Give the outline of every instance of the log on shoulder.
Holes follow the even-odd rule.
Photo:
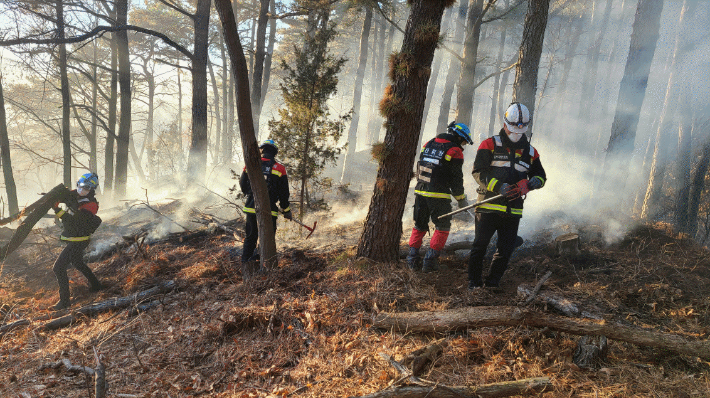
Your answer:
[[[508,306],[479,306],[432,312],[382,313],[376,316],[373,326],[378,328],[403,332],[440,333],[471,328],[498,326],[522,326],[546,328],[577,335],[605,336],[610,339],[642,346],[655,347],[690,356],[710,359],[710,341],[701,341],[689,340],[677,335],[649,330],[637,327],[584,319],[576,319]]]
[[[361,398],[451,398],[502,397],[513,396],[537,393],[552,386],[548,377],[538,377],[513,381],[489,384],[478,386],[445,386],[441,385],[427,386],[408,386],[395,388],[381,391],[360,397]]]

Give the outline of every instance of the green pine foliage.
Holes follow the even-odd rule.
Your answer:
[[[294,46],[294,66],[282,60],[281,65],[286,74],[280,86],[285,106],[278,110],[278,120],[274,118],[268,122],[271,138],[277,141],[279,148],[279,159],[288,169],[290,182],[296,186],[296,192],[301,198],[301,209],[305,209],[303,201],[310,202],[309,189],[319,190],[327,180],[321,175],[328,164],[335,164],[337,156],[347,147],[338,145],[347,123],[351,118],[352,111],[332,119],[327,101],[337,93],[338,74],[347,59],[332,56],[326,48],[336,33],[332,27],[326,27],[316,30],[310,30],[316,34],[310,35],[306,34],[303,47]],[[305,196],[301,191],[303,186]],[[306,208],[312,203],[306,203]]]

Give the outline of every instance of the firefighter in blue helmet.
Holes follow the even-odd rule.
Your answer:
[[[503,121],[503,127],[498,134],[483,141],[478,148],[473,167],[473,175],[479,186],[477,190],[479,201],[503,194],[503,198],[476,207],[475,224],[475,236],[469,260],[468,269],[469,289],[473,290],[481,286],[498,287],[516,244],[518,227],[523,213],[524,194],[530,190],[541,189],[546,184],[546,175],[538,152],[529,142],[525,134],[531,121],[531,114],[524,104],[514,102],[506,110]],[[497,233],[497,249],[492,260],[489,273],[484,281],[482,274],[484,257],[489,243],[494,233]]]
[[[279,214],[279,204],[283,213],[284,218],[291,220],[292,216],[289,199],[289,186],[286,168],[274,159],[278,152],[278,148],[274,140],[268,139],[260,144],[262,171],[267,183],[274,229],[276,232],[276,221]],[[241,258],[242,263],[259,260],[259,254],[254,252],[257,246],[258,236],[258,230],[254,199],[249,179],[245,166],[239,181],[241,190],[246,196],[246,203],[242,210],[246,213],[245,238]]]
[[[55,203],[53,207],[56,216],[61,222],[63,229],[60,240],[67,244],[55,262],[53,268],[59,287],[59,301],[55,304],[54,309],[59,310],[64,309],[70,306],[70,290],[67,270],[72,266],[81,272],[88,280],[90,287],[90,291],[94,292],[104,289],[102,285],[83,259],[84,251],[89,246],[91,236],[101,223],[101,219],[96,214],[99,208],[99,204],[95,197],[95,191],[99,184],[98,176],[94,173],[88,173],[81,176],[77,183],[77,188],[69,193],[69,197],[65,199],[66,209],[60,209],[60,203]]]
[[[446,132],[438,135],[426,143],[421,151],[417,167],[417,184],[415,188],[414,219],[415,224],[412,230],[409,242],[409,251],[406,262],[411,270],[420,270],[420,257],[419,250],[424,236],[429,229],[429,219],[433,221],[435,229],[421,266],[423,272],[437,271],[437,259],[447,240],[451,224],[450,217],[437,218],[441,215],[451,211],[451,195],[457,201],[460,208],[468,205],[464,191],[462,166],[464,161],[463,149],[464,145],[473,143],[469,129],[465,124],[452,122],[448,127]]]

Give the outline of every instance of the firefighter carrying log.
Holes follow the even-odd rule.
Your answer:
[[[475,236],[470,255],[468,267],[469,291],[483,286],[498,287],[514,249],[519,225],[523,212],[523,202],[528,191],[542,188],[546,182],[546,175],[538,152],[529,142],[525,134],[532,117],[527,107],[521,103],[513,102],[506,111],[503,120],[503,127],[498,134],[483,141],[478,148],[473,168],[473,175],[478,185],[478,202],[503,194],[503,197],[476,207],[475,224]],[[487,247],[492,237],[497,232],[497,249],[492,260],[489,274],[484,282],[482,276],[483,262]]]
[[[59,310],[70,307],[70,290],[67,270],[72,266],[81,272],[88,280],[91,292],[101,291],[104,287],[83,260],[84,251],[89,245],[91,236],[101,223],[101,218],[97,216],[99,204],[95,197],[95,191],[98,186],[98,176],[94,173],[88,173],[81,176],[77,183],[77,188],[69,192],[61,202],[56,202],[53,207],[56,216],[60,221],[64,229],[59,239],[67,244],[55,262],[53,268],[59,287],[59,301],[55,304],[54,309]],[[65,209],[60,208],[60,203],[65,203]]]
[[[415,188],[415,199],[413,215],[415,223],[409,241],[409,252],[407,258],[408,267],[413,270],[420,271],[420,256],[419,251],[424,236],[429,230],[428,221],[432,220],[435,226],[435,230],[430,241],[429,248],[422,262],[421,271],[430,272],[438,270],[437,260],[447,240],[451,225],[451,220],[447,217],[439,218],[439,216],[451,211],[451,195],[457,201],[460,209],[468,205],[464,191],[462,166],[464,161],[463,146],[467,144],[473,144],[469,128],[465,124],[453,122],[447,127],[447,132],[438,135],[423,146],[417,166],[417,184]]]

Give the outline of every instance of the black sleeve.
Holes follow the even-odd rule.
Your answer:
[[[281,209],[285,211],[290,211],[290,204],[289,197],[290,195],[288,178],[286,174],[285,174],[278,179],[279,183],[279,201]]]
[[[242,173],[240,177],[239,183],[242,193],[247,194],[251,194],[252,190],[250,185],[249,178],[245,169]]]

